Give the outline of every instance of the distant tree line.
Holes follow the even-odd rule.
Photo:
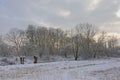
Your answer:
[[[38,55],[41,57],[45,55],[49,56],[50,55],[56,55],[65,57],[72,56],[73,56],[75,60],[78,60],[78,58],[87,59],[101,57],[108,57],[117,56],[120,54],[118,53],[119,47],[117,46],[118,42],[118,41],[116,37],[111,37],[108,39],[106,39],[107,33],[103,31],[100,31],[94,26],[91,24],[85,23],[83,24],[79,24],[72,29],[70,30],[65,31],[59,28],[49,28],[41,26],[39,26],[29,25],[26,30],[14,29],[10,30],[5,36],[0,36],[0,56],[13,56],[11,55],[18,56],[31,56]]]

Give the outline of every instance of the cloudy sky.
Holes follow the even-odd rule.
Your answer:
[[[25,29],[29,24],[40,25],[51,27],[59,27],[63,29],[67,29],[73,27],[77,24],[81,23],[85,23],[87,22],[92,24],[96,26],[102,30],[105,30],[111,32],[120,32],[120,0],[0,0],[0,33],[5,33],[9,31],[10,29],[15,28]]]

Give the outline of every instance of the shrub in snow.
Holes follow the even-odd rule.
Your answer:
[[[19,57],[16,57],[15,61],[19,61]]]
[[[11,65],[15,64],[15,62],[7,59],[8,58],[4,58],[0,61],[4,64],[2,65]]]
[[[20,63],[23,64],[24,64],[24,61],[25,57],[24,56],[20,56]]]
[[[0,61],[4,62],[7,62],[7,58],[4,58]]]
[[[34,63],[37,63],[38,61],[38,57],[36,56],[34,56]]]

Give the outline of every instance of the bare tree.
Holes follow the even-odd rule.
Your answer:
[[[116,52],[117,54],[117,50],[115,49],[117,49],[118,41],[117,36],[113,35],[114,36],[109,36],[108,42],[107,40],[108,46],[109,56],[111,56],[111,57],[115,55]]]
[[[14,48],[16,53],[19,53],[20,49],[23,45],[24,46],[27,41],[26,39],[25,32],[21,30],[16,29],[12,29],[6,36],[7,42],[8,42],[10,46],[11,44]],[[17,54],[19,55],[21,54]]]
[[[8,56],[10,52],[8,45],[3,41],[3,38],[1,34],[0,39],[0,55],[3,56]]]
[[[30,44],[34,45],[35,41],[35,31],[36,29],[34,25],[29,25],[26,31],[26,35],[29,40]]]
[[[48,32],[47,28],[43,27],[39,26],[41,27],[39,27],[36,29],[35,38],[35,42],[37,46],[38,46],[40,50],[39,55],[42,56],[46,49],[47,45],[46,42],[47,44],[47,40]]]
[[[77,50],[78,54],[80,50],[81,54],[82,57],[82,54],[85,59],[91,58],[93,54],[91,53],[93,53],[92,50],[93,44],[95,43],[94,36],[96,35],[97,29],[91,24],[85,23],[87,24],[81,24],[77,25],[75,30],[77,38],[78,43],[77,41],[76,46],[76,47],[78,51]]]
[[[94,53],[93,58],[97,58],[95,57],[102,55],[100,56],[105,55],[107,55],[107,51],[106,40],[106,35],[107,33],[103,31],[101,32],[96,36],[97,40],[96,38],[96,43],[93,47],[94,51],[93,49]]]

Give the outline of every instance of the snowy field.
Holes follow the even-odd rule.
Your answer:
[[[70,61],[54,62],[47,63],[31,64],[27,64],[23,65],[17,64],[19,65],[5,66],[0,66],[0,80],[120,80],[120,58],[113,58],[109,59],[100,60],[78,61]]]

